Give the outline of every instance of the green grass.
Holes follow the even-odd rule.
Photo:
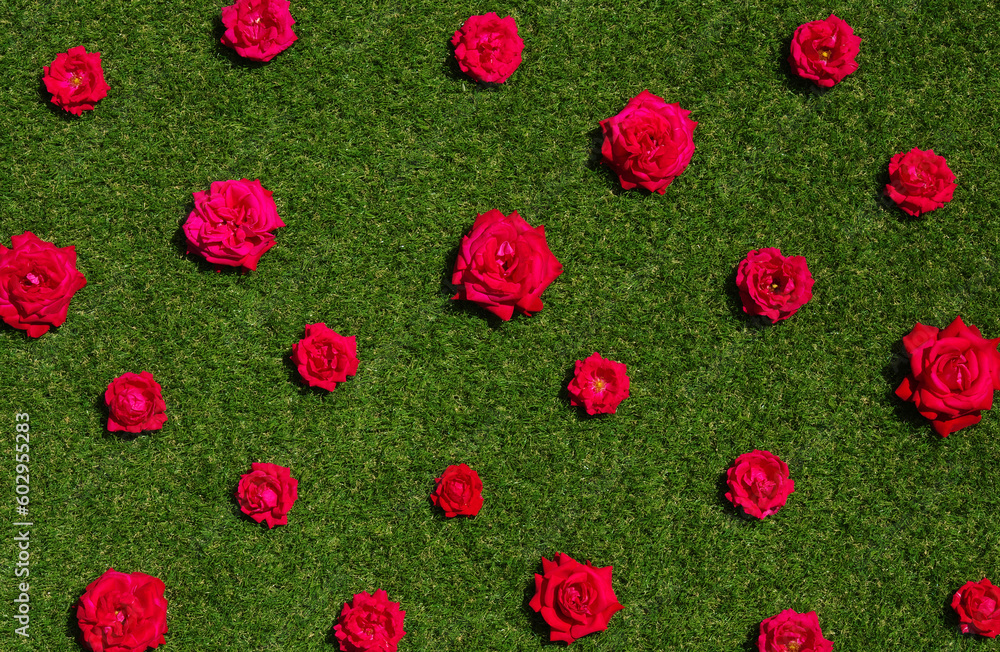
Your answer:
[[[66,324],[36,340],[0,327],[0,419],[7,525],[0,541],[0,649],[75,650],[74,603],[88,583],[109,567],[160,576],[169,599],[167,650],[336,650],[330,632],[344,600],[381,587],[408,612],[400,651],[536,650],[546,646],[547,630],[527,607],[542,557],[561,552],[614,569],[614,587],[623,608],[606,631],[577,641],[576,650],[744,650],[761,620],[786,608],[816,612],[836,650],[984,650],[996,644],[960,635],[949,596],[967,580],[1000,579],[1000,414],[944,439],[892,393],[904,373],[899,339],[918,321],[943,327],[959,314],[990,337],[1000,336],[1000,197],[996,4],[943,1],[806,3],[552,1],[494,5],[429,2],[292,2],[299,41],[266,65],[246,65],[220,45],[219,2],[13,0],[0,9],[5,80],[0,86],[0,242],[28,229],[59,246],[75,245],[88,285],[74,297]],[[543,295],[544,311],[505,323],[450,300],[449,275],[458,243],[477,215],[494,207],[542,225],[565,271]],[[689,168],[661,196],[622,189],[598,160],[599,124],[645,88],[692,111],[697,149]],[[219,179],[261,178],[287,224],[254,274],[217,273],[184,249],[180,226],[191,208],[191,194]],[[733,270],[749,249],[769,246],[806,257],[816,281],[814,299],[788,322],[762,329],[744,317],[733,287]],[[490,11],[514,15],[525,42],[524,63],[505,85],[483,90],[456,71],[447,41],[468,15]],[[824,94],[792,76],[785,60],[793,29],[834,12],[863,38],[858,71]],[[787,459],[797,489],[782,512],[758,524],[737,516],[722,497],[722,475],[735,457],[757,447]],[[881,197],[889,157],[914,146],[944,154],[958,178],[954,201],[921,219],[911,219]],[[31,414],[31,639],[14,635],[14,412]],[[304,388],[288,358],[306,323],[320,321],[358,340],[359,373],[331,394]],[[110,94],[79,120],[51,107],[39,81],[43,66],[75,44],[102,52]],[[102,394],[111,378],[148,369],[162,385],[170,419],[161,431],[129,441],[106,432]],[[231,496],[238,479],[256,460],[290,466],[301,495],[284,526],[270,531],[242,517]],[[612,417],[586,418],[569,405],[564,389],[574,362],[594,352],[628,364],[633,394]],[[437,474],[462,461],[481,473],[486,505],[475,519],[445,519],[427,500]]]

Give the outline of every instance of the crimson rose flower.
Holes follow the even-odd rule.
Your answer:
[[[373,595],[363,592],[354,595],[351,604],[345,603],[334,630],[342,652],[396,652],[399,640],[407,633],[403,630],[405,611],[399,609],[399,603],[389,601],[386,591],[379,589]]]
[[[86,278],[76,268],[75,246],[57,248],[51,242],[43,241],[29,230],[20,235],[12,236],[12,249],[0,245],[0,318],[10,326],[26,331],[29,337],[39,337],[53,326],[59,326],[65,322],[71,297],[86,284]]]
[[[161,387],[154,379],[150,372],[143,370],[140,374],[126,373],[109,383],[105,395],[105,401],[109,409],[108,430],[112,432],[124,430],[133,434],[146,430],[159,430],[168,419],[165,413],[166,406],[161,393]]]
[[[258,523],[265,521],[270,529],[277,525],[287,525],[287,514],[298,497],[297,490],[298,481],[290,476],[290,468],[268,463],[252,463],[250,472],[241,476],[235,495],[242,511]]]
[[[855,58],[859,52],[861,39],[855,35],[851,27],[843,20],[832,14],[825,20],[813,21],[799,26],[796,30],[791,43],[791,51],[788,61],[799,76],[813,81],[817,86],[829,88],[833,86],[858,68]]]
[[[758,643],[759,652],[832,652],[833,643],[823,637],[816,611],[801,614],[791,609],[787,609],[761,622]]]
[[[272,230],[286,226],[278,215],[272,192],[263,188],[259,180],[242,179],[212,182],[209,192],[200,191],[193,193],[194,207],[183,227],[188,243],[187,253],[197,252],[214,265],[241,266],[247,270],[255,270],[261,256],[276,244]]]
[[[460,287],[458,293],[452,298],[473,301],[506,321],[510,319],[515,308],[524,314],[530,316],[544,307],[539,296],[564,269],[549,249],[545,237],[543,226],[532,227],[515,211],[506,217],[496,208],[478,216],[468,235],[464,236],[452,276],[452,284]]]
[[[435,506],[441,507],[449,518],[459,515],[468,516],[474,516],[478,514],[483,505],[482,492],[483,485],[477,472],[463,463],[448,466],[442,476],[436,479],[437,484],[431,496],[431,500]]]
[[[502,83],[515,71],[522,61],[523,41],[518,35],[516,23],[512,17],[508,16],[502,19],[495,13],[491,12],[483,15],[474,15],[469,17],[460,29],[456,31],[451,41],[455,48],[456,59],[462,71],[478,82]]]
[[[585,406],[588,415],[615,413],[620,402],[629,396],[630,380],[626,373],[626,364],[605,359],[595,352],[584,360],[577,360],[575,374],[568,387],[572,406]]]
[[[80,116],[84,110],[94,110],[94,104],[106,96],[110,87],[106,84],[99,52],[87,53],[85,47],[77,46],[57,55],[51,65],[44,67],[43,81],[47,90],[52,94],[51,100],[54,104],[75,115]]]
[[[141,652],[149,648],[155,648],[165,642],[164,634],[168,631],[166,619],[167,601],[164,596],[165,584],[159,579],[139,572],[125,573],[109,568],[105,573],[88,585],[77,606],[77,617],[84,645],[94,652]]]
[[[775,513],[786,504],[787,498],[794,490],[794,481],[789,478],[789,469],[786,463],[772,453],[755,449],[738,457],[727,471],[727,483],[730,490],[724,496],[736,506],[742,507],[746,514],[761,519]]]
[[[237,0],[233,5],[222,8],[222,22],[226,29],[220,43],[234,49],[242,57],[256,61],[266,62],[290,46],[297,38],[291,27],[295,23],[289,11],[290,2],[286,0]]]
[[[753,315],[760,315],[768,317],[772,323],[787,319],[812,298],[812,289],[814,281],[809,271],[805,258],[801,256],[785,257],[778,248],[764,248],[759,250],[750,251],[738,267],[736,281],[742,301],[744,312]]]
[[[989,579],[985,578],[978,582],[969,581],[954,594],[951,605],[959,615],[961,631],[965,633],[971,633],[993,638],[1000,634],[1000,589],[992,584]]]
[[[895,154],[889,164],[890,183],[886,184],[886,194],[905,212],[914,217],[941,207],[952,199],[956,186],[954,182],[955,176],[948,166],[945,158],[934,153],[933,149],[924,151],[914,148],[908,152]]]
[[[561,553],[557,553],[553,561],[542,557],[543,575],[535,574],[536,592],[529,604],[531,608],[540,613],[551,627],[550,640],[572,643],[577,639],[597,631],[605,630],[611,617],[624,607],[617,600],[612,587],[612,566],[597,568],[588,560],[584,565]]]
[[[911,371],[895,392],[903,400],[912,401],[923,416],[931,420],[933,428],[943,437],[982,420],[981,411],[992,408],[994,390],[1000,389],[1000,354],[997,349],[1000,339],[985,339],[975,326],[965,324],[959,316],[944,330],[918,323],[903,340],[904,347],[910,359]]]
[[[355,375],[360,361],[356,355],[356,336],[345,337],[337,333],[322,323],[306,324],[305,337],[294,345],[291,360],[295,363],[302,378],[311,386],[316,386],[333,392],[337,383],[346,381],[348,375]]]
[[[602,156],[604,162],[617,174],[624,190],[639,186],[662,195],[674,179],[686,169],[694,152],[693,132],[698,123],[688,118],[690,111],[681,108],[679,103],[668,104],[661,98],[645,90],[631,100],[620,113],[599,123],[603,131]]]

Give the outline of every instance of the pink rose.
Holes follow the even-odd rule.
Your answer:
[[[941,207],[952,199],[956,186],[954,182],[955,176],[948,166],[945,158],[935,154],[933,150],[924,151],[913,147],[909,152],[899,153],[893,156],[889,164],[890,183],[886,185],[886,193],[903,211],[912,216],[917,216]]]
[[[765,248],[758,250],[750,251],[738,267],[736,281],[742,301],[744,312],[753,315],[761,315],[769,318],[772,323],[787,319],[812,298],[812,288],[814,283],[804,257],[800,256],[785,257],[778,248]]]
[[[1000,354],[997,349],[1000,339],[985,339],[975,326],[965,325],[960,316],[944,330],[918,323],[903,340],[904,347],[910,359],[911,371],[896,390],[896,394],[904,400],[913,402],[922,415],[930,420],[935,431],[943,437],[981,421],[981,411],[992,408],[994,391],[1000,388]]]
[[[277,525],[287,525],[287,515],[297,499],[297,480],[291,477],[289,468],[269,463],[252,463],[250,472],[241,476],[235,494],[242,512],[258,523],[265,521],[269,529]]]
[[[182,227],[188,242],[187,253],[196,252],[215,265],[240,266],[247,270],[255,270],[261,256],[275,245],[274,229],[286,226],[278,215],[272,192],[263,188],[259,180],[242,179],[213,182],[209,192],[200,191],[193,193],[195,207]]]
[[[543,574],[535,574],[535,584],[536,592],[528,606],[540,613],[551,628],[550,641],[563,641],[570,645],[577,639],[592,633],[605,630],[611,617],[624,607],[618,601],[612,587],[612,566],[598,568],[591,565],[590,560],[583,564],[564,554],[557,552],[553,561],[542,558]]]
[[[150,372],[143,370],[140,374],[126,373],[116,378],[109,384],[105,393],[105,401],[109,409],[108,430],[112,432],[121,431],[136,433],[146,430],[159,430],[168,419],[165,413],[165,403],[162,397],[161,387],[154,379]]]
[[[110,88],[105,81],[100,52],[87,53],[84,46],[70,48],[67,52],[57,54],[56,59],[48,66],[44,67],[43,81],[48,92],[52,94],[51,100],[54,104],[75,115],[80,116],[84,110],[94,110],[94,104],[106,96]]]
[[[619,404],[629,396],[630,380],[626,372],[626,364],[602,358],[599,353],[595,352],[584,360],[577,360],[575,374],[568,387],[572,406],[584,406],[589,415],[615,413]]]
[[[787,609],[761,622],[758,643],[758,652],[832,652],[833,643],[823,637],[816,611],[801,614],[791,609]]]
[[[797,74],[821,87],[831,87],[859,68],[855,58],[859,51],[861,39],[854,35],[852,28],[844,21],[832,14],[825,20],[813,21],[799,26],[796,30],[791,43],[791,52],[788,60]]]
[[[70,301],[74,294],[86,285],[86,278],[76,269],[76,255],[74,245],[58,248],[51,243],[40,239],[29,230],[20,235],[12,236],[12,249],[0,245],[0,318],[10,326],[26,331],[29,337],[39,337],[54,326],[58,327],[65,322]]]
[[[403,630],[405,611],[399,609],[399,603],[389,602],[386,591],[379,589],[373,595],[363,592],[354,595],[351,603],[345,603],[334,630],[342,652],[396,652],[399,641],[407,633]]]
[[[522,61],[523,42],[517,32],[517,26],[513,18],[509,16],[502,19],[495,13],[491,12],[483,15],[474,15],[469,17],[460,29],[456,31],[451,41],[455,48],[455,57],[462,71],[478,82],[503,83],[515,71]]]
[[[775,513],[786,504],[787,498],[794,490],[794,482],[789,477],[789,469],[786,463],[772,453],[755,449],[738,457],[727,471],[727,481],[730,491],[724,495],[735,506],[742,507],[746,514],[761,519]]]
[[[469,516],[474,516],[478,514],[483,505],[482,491],[483,485],[477,472],[463,463],[448,466],[442,476],[436,479],[436,486],[431,496],[432,503],[444,510],[446,517],[450,518],[458,515]]]
[[[954,594],[951,605],[958,614],[960,619],[960,625],[962,633],[971,633],[993,638],[1000,634],[1000,589],[992,584],[989,579],[985,578],[978,582],[969,581]]]
[[[345,337],[328,328],[323,322],[305,325],[305,337],[294,345],[291,360],[295,363],[302,378],[307,384],[334,392],[337,383],[346,381],[348,375],[355,375],[360,361],[356,355],[356,336]]]
[[[604,137],[602,152],[603,161],[617,174],[624,190],[639,186],[662,195],[674,179],[686,169],[694,152],[693,132],[698,123],[688,118],[690,111],[681,108],[679,103],[668,104],[661,98],[645,90],[630,100],[621,113],[600,122]]]
[[[165,586],[161,579],[138,572],[125,573],[109,568],[105,573],[88,585],[77,606],[77,620],[82,633],[83,645],[94,652],[141,652],[165,643],[164,635],[168,630],[166,619],[167,601],[164,596]]]
[[[286,0],[237,0],[233,5],[222,8],[222,22],[226,29],[220,43],[232,48],[241,56],[250,60],[266,62],[289,47],[298,38],[291,27],[295,24],[289,11],[290,3]]]
[[[543,225],[533,228],[514,211],[508,217],[494,209],[478,216],[468,235],[464,236],[452,276],[452,284],[458,286],[459,292],[452,298],[473,301],[504,320],[509,320],[515,309],[528,316],[544,308],[539,296],[564,269],[547,246]]]

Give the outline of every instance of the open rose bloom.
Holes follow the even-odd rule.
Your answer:
[[[1000,634],[1000,589],[992,584],[989,579],[984,578],[978,582],[969,581],[954,594],[951,605],[959,616],[961,631],[965,633],[970,633],[992,638]]]
[[[136,433],[143,431],[160,429],[167,420],[166,405],[162,396],[161,386],[154,379],[150,372],[143,370],[140,374],[126,373],[113,380],[107,387],[105,394],[105,402],[109,409],[108,430],[112,432],[121,431]]]
[[[252,463],[250,472],[241,476],[235,494],[242,512],[257,522],[266,522],[269,529],[277,525],[286,525],[288,521],[287,516],[298,497],[297,490],[298,481],[290,476],[290,468],[268,463]]]
[[[550,641],[563,641],[569,644],[586,635],[607,629],[609,619],[623,607],[618,601],[612,587],[612,566],[598,568],[591,565],[590,560],[583,564],[565,554],[557,553],[552,561],[542,557],[543,574],[535,574],[535,584],[536,592],[528,606],[540,613],[551,628]]]
[[[569,382],[568,390],[572,406],[583,406],[590,415],[615,413],[619,404],[629,396],[630,381],[625,364],[604,358],[596,352],[584,360],[577,360],[574,378]]]
[[[890,181],[886,186],[886,193],[903,211],[912,216],[918,216],[941,207],[952,199],[955,188],[955,176],[950,169],[945,158],[934,153],[933,149],[924,151],[913,147],[909,152],[899,153],[893,156],[889,164],[889,175]]]
[[[295,363],[302,378],[308,385],[322,388],[332,392],[335,388],[337,383],[347,381],[347,376],[356,374],[359,365],[355,336],[344,337],[321,322],[305,325],[305,337],[293,345],[291,360]]]
[[[768,317],[773,324],[789,318],[811,299],[814,282],[804,257],[800,256],[785,257],[778,248],[764,248],[759,250],[750,251],[738,266],[736,280],[744,311],[751,315]]]
[[[469,17],[459,30],[454,33],[451,43],[455,46],[455,56],[461,70],[478,82],[501,83],[507,80],[522,62],[523,41],[518,34],[515,20],[510,16],[501,19],[496,13],[490,12],[483,15],[474,15]]]
[[[992,408],[994,391],[1000,388],[1000,354],[997,349],[1000,339],[986,339],[975,326],[965,324],[959,316],[944,330],[918,323],[902,341],[910,360],[910,373],[896,390],[896,394],[904,400],[913,402],[922,415],[930,420],[935,431],[943,437],[981,421],[981,411]]]
[[[52,94],[51,100],[54,104],[75,115],[80,116],[84,110],[93,110],[97,102],[106,96],[110,88],[105,80],[99,52],[87,53],[85,47],[77,46],[57,55],[56,59],[48,66],[44,67],[43,81],[48,92]]]
[[[233,49],[242,57],[255,61],[268,62],[298,39],[292,28],[295,22],[289,12],[290,2],[286,0],[237,0],[233,5],[222,8],[222,21],[225,28],[221,43]]]
[[[141,573],[123,573],[110,568],[98,578],[88,585],[77,606],[77,620],[81,631],[83,645],[94,652],[141,652],[149,648],[155,648],[165,642],[164,634],[168,631],[166,618],[167,602],[164,596],[165,586],[161,579]]]
[[[833,643],[823,637],[816,612],[799,613],[791,609],[787,609],[761,622],[758,643],[758,652],[832,652]]]
[[[799,76],[813,81],[817,86],[829,88],[840,82],[843,78],[857,70],[858,66],[855,59],[860,50],[861,39],[854,35],[853,29],[843,20],[832,14],[826,19],[814,21],[801,25],[796,29],[791,44],[789,63]]]
[[[431,496],[432,503],[445,511],[446,517],[451,518],[459,515],[468,516],[474,516],[478,514],[483,505],[482,491],[483,485],[477,472],[463,463],[448,466],[442,476],[436,479],[436,486]]]
[[[604,136],[602,147],[603,161],[618,175],[622,188],[629,189],[639,186],[662,195],[674,179],[686,169],[694,152],[693,132],[698,123],[688,118],[690,111],[681,108],[679,103],[670,104],[644,89],[640,94],[631,99],[619,114],[599,122]]]
[[[770,451],[755,450],[739,456],[727,471],[727,484],[730,490],[724,495],[734,506],[742,507],[746,514],[761,519],[773,514],[786,504],[788,496],[794,491],[794,481],[789,478],[789,466]]]
[[[407,633],[403,630],[405,613],[400,607],[399,603],[389,601],[386,591],[379,589],[373,595],[363,592],[354,595],[351,603],[345,603],[334,630],[342,652],[397,652],[399,640]]]

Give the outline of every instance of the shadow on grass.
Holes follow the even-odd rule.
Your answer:
[[[311,386],[302,378],[297,365],[291,358],[292,351],[290,347],[286,352],[288,355],[282,356],[282,362],[288,374],[288,379],[289,383],[296,387],[300,396],[314,395],[320,398],[324,398],[336,393],[336,389],[332,392],[326,389],[316,386]],[[350,382],[352,376],[349,376],[346,382]],[[339,386],[344,383],[338,383]]]
[[[558,394],[558,397],[565,407],[576,410],[578,421],[584,422],[589,421],[597,421],[611,415],[601,413],[593,414],[589,414],[586,410],[585,406],[581,405],[573,406],[571,402],[571,397],[568,388],[568,386],[575,376],[576,370],[575,363],[568,368],[562,380]]]
[[[443,75],[452,80],[460,82],[467,82],[473,85],[473,91],[490,92],[498,92],[504,84],[495,82],[484,82],[475,80],[461,69],[459,63],[454,54],[455,48],[451,42],[452,36],[445,37],[445,48],[448,54],[445,59],[441,64],[441,71]]]
[[[640,186],[627,190],[622,187],[619,177],[604,161],[602,150],[604,135],[603,131],[599,125],[587,134],[590,140],[587,162],[585,164],[588,169],[600,173],[609,191],[616,197],[628,193],[634,193],[640,196],[647,197],[656,194]]]
[[[725,470],[718,478],[716,483],[717,493],[717,502],[722,505],[723,513],[733,520],[744,524],[748,526],[757,526],[761,521],[761,519],[748,515],[742,509],[737,507],[726,497],[726,493],[729,492],[728,479],[728,475]]]
[[[537,612],[531,608],[530,603],[536,592],[534,576],[525,586],[522,602],[522,609],[528,619],[530,628],[533,634],[539,639],[540,645],[545,646],[556,646],[561,645],[561,642],[553,642],[550,638],[550,633],[551,629],[540,612]],[[543,571],[541,562],[539,562],[535,569],[535,574],[542,574]]]
[[[77,617],[77,608],[80,602],[80,599],[86,591],[85,589],[79,591],[74,600],[71,601],[66,613],[66,633],[76,642],[80,645],[82,649],[88,649],[84,643],[83,632],[79,624]]]
[[[799,76],[788,59],[791,51],[792,35],[782,41],[781,55],[778,64],[778,71],[784,80],[784,84],[789,91],[801,96],[814,95],[818,97],[824,96],[837,87],[826,88],[818,86],[812,81]],[[850,78],[849,75],[844,81]]]
[[[215,54],[218,58],[227,60],[233,68],[243,68],[251,70],[266,66],[270,62],[264,62],[247,59],[239,55],[234,49],[222,44],[221,40],[226,30],[222,21],[221,12],[215,15],[213,22],[213,34],[215,46]]]
[[[751,315],[744,310],[743,303],[737,284],[738,267],[739,262],[732,267],[730,274],[726,277],[722,289],[726,297],[726,302],[732,316],[735,318],[743,321],[755,329],[762,331],[774,326],[770,319],[761,315]]]
[[[445,265],[442,272],[441,283],[441,295],[451,300],[444,307],[444,313],[451,315],[466,314],[485,318],[490,328],[496,330],[503,326],[504,320],[472,301],[457,299],[452,299],[459,291],[459,287],[451,282],[453,273],[461,248],[461,240],[449,253],[445,260]],[[515,310],[515,318],[517,313]]]
[[[881,370],[882,376],[887,384],[885,399],[886,403],[893,406],[895,417],[917,429],[925,428],[933,440],[941,439],[930,426],[930,422],[920,413],[912,402],[901,399],[895,392],[905,377],[909,374],[911,369],[909,359],[902,342],[902,337],[908,333],[902,333],[894,344],[891,351],[892,355],[891,359]]]
[[[52,101],[52,95],[47,89],[44,83],[44,72],[38,76],[38,85],[37,92],[39,101],[45,105],[49,112],[60,117],[63,121],[67,123],[84,118],[82,116],[77,116],[56,105]],[[95,102],[95,107],[99,104]],[[84,115],[89,112],[85,111]]]
[[[759,623],[756,623],[749,628],[748,627],[747,635],[741,649],[745,652],[759,652],[758,642],[760,633],[760,627]]]
[[[183,229],[183,225],[194,208],[194,200],[189,200],[184,207],[184,217],[179,220],[177,229],[171,239],[171,243],[182,258],[196,265],[199,272],[207,272],[242,276],[246,276],[250,273],[241,267],[234,266],[216,265],[207,261],[204,257],[194,252],[188,252],[188,241]]]

